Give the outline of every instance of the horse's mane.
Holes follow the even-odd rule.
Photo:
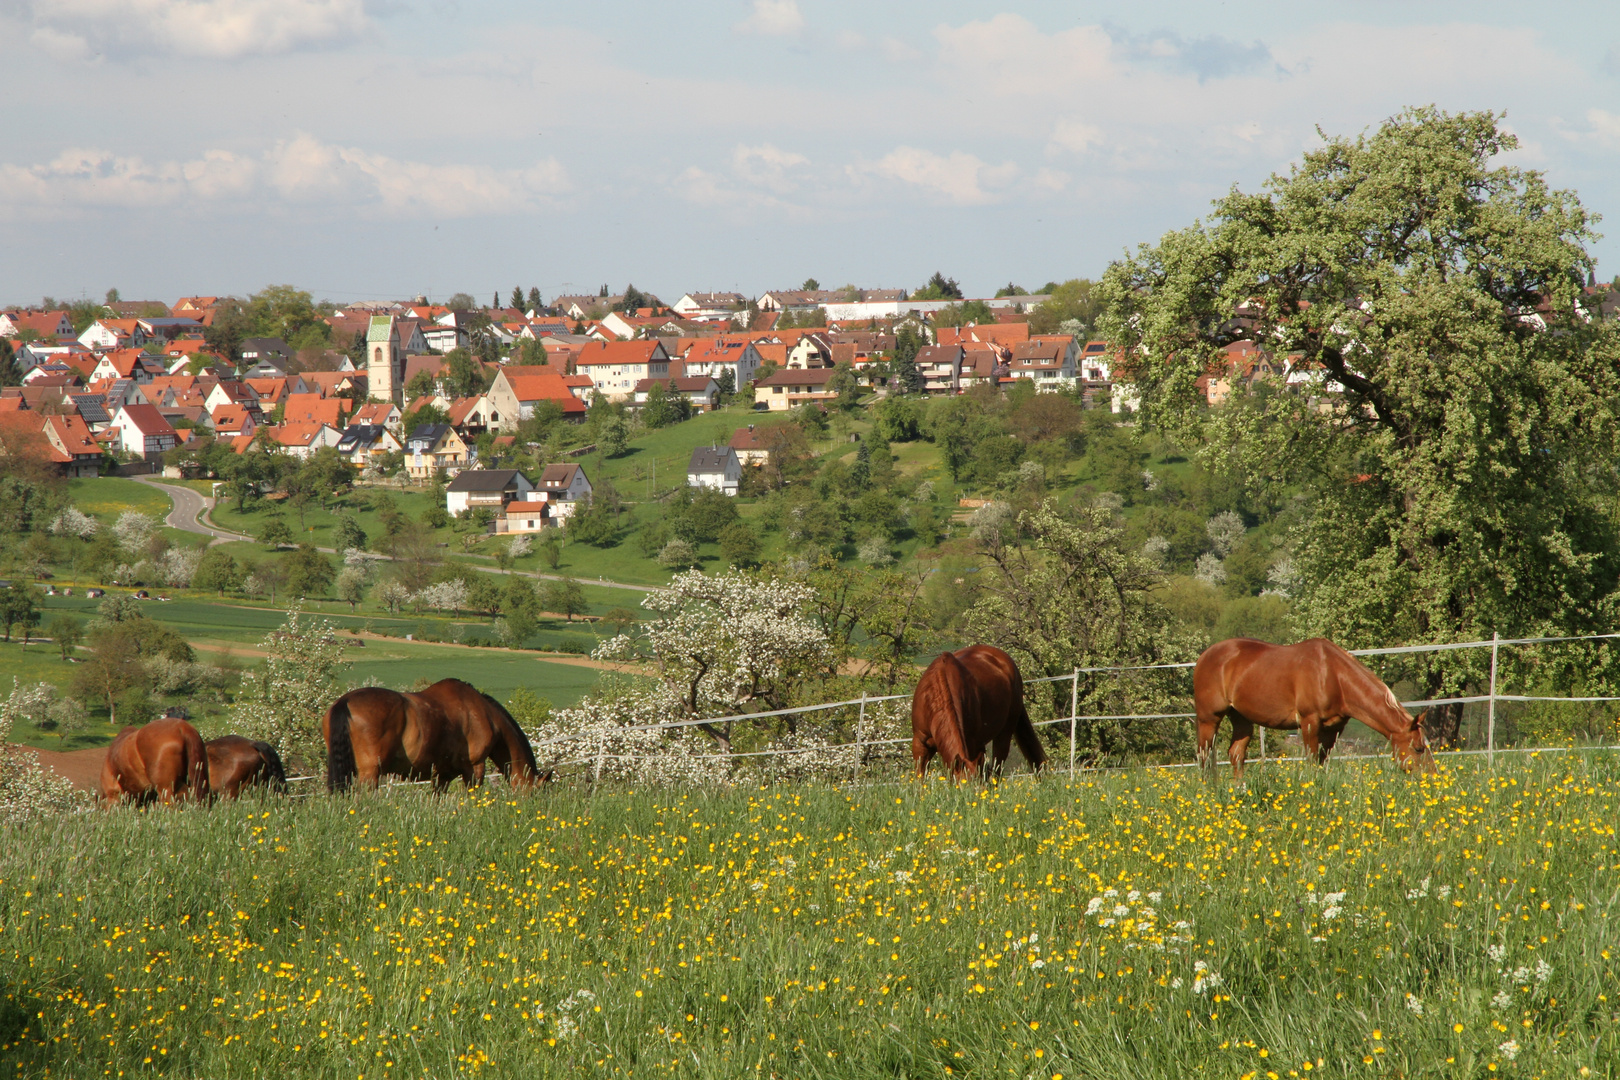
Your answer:
[[[949,652],[941,654],[925,673],[918,688],[934,729],[931,733],[942,756],[948,761],[967,758],[961,695],[965,689],[966,674],[957,658]]]
[[[534,775],[539,776],[538,765],[529,739],[506,708],[498,701],[486,692],[481,695],[504,723],[510,727],[510,734],[515,735],[516,739],[509,739],[516,747],[518,753]]]

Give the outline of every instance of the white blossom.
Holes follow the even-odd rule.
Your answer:
[[[120,515],[113,527],[113,532],[121,547],[132,552],[138,552],[143,549],[158,525],[156,520],[135,510],[127,510]]]
[[[415,601],[437,610],[456,611],[465,606],[469,590],[464,580],[458,578],[450,581],[442,582],[424,587],[414,597]]]
[[[1507,1008],[1511,1003],[1511,996],[1504,990],[1500,990],[1491,998],[1491,1003],[1494,1008],[1501,1009]]]
[[[532,551],[533,543],[532,538],[525,534],[519,534],[511,539],[508,544],[507,553],[510,557],[516,559],[527,555]]]
[[[1503,1057],[1509,1061],[1514,1060],[1518,1055],[1520,1048],[1518,1043],[1511,1039],[1499,1045],[1497,1049],[1502,1053]]]
[[[1415,1015],[1422,1016],[1424,1011],[1424,1007],[1420,999],[1409,992],[1405,996],[1405,1007]]]
[[[1506,947],[1497,943],[1497,945],[1488,946],[1487,953],[1490,959],[1494,962],[1500,962],[1506,957]]]
[[[93,538],[99,530],[99,522],[94,518],[69,505],[57,514],[48,527],[53,535],[71,536],[86,540]]]
[[[319,727],[325,711],[346,689],[348,664],[344,645],[331,621],[306,617],[297,602],[288,609],[286,621],[259,644],[266,655],[263,665],[244,673],[234,720],[239,733],[274,744],[283,757],[300,756],[307,762],[325,761],[325,743]]]

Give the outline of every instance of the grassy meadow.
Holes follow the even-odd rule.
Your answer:
[[[685,1076],[870,1077],[1360,1077],[1613,1076],[1620,1057],[1616,820],[1620,772],[1612,755],[1449,760],[1435,775],[1408,778],[1384,762],[1258,766],[1245,787],[1203,784],[1191,770],[1140,771],[974,785],[784,786],[685,792],[557,788],[520,796],[498,786],[436,799],[410,787],[352,798],[275,799],[165,812],[122,810],[11,828],[0,856],[0,1058],[12,1076],[405,1077]]]

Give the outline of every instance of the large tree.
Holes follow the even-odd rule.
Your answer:
[[[1195,380],[1217,366],[1224,345],[1249,339],[1318,382],[1245,395],[1209,414],[1209,459],[1236,467],[1255,485],[1297,485],[1310,501],[1292,556],[1299,628],[1353,646],[1580,633],[1612,628],[1620,556],[1615,509],[1616,406],[1620,401],[1620,328],[1583,304],[1594,220],[1572,193],[1550,189],[1541,174],[1493,162],[1519,144],[1492,113],[1448,114],[1428,108],[1405,111],[1368,135],[1331,139],[1255,194],[1234,191],[1216,202],[1212,216],[1112,266],[1101,284],[1104,335],[1121,348],[1148,420],[1187,430],[1202,422]],[[1480,681],[1488,653],[1419,654],[1385,674],[1413,676],[1426,696],[1450,695]],[[1458,709],[1431,712],[1431,738],[1448,743],[1458,735]],[[1616,666],[1584,664],[1571,651],[1558,658],[1576,681]]]

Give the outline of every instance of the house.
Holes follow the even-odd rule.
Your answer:
[[[919,375],[922,379],[924,392],[931,393],[955,394],[961,387],[961,378],[965,354],[961,345],[946,345],[926,346],[919,349],[914,360]]]
[[[467,469],[460,472],[446,488],[446,508],[454,516],[470,510],[487,509],[502,511],[508,503],[518,500],[534,490],[534,486],[518,470],[493,470]]]
[[[51,415],[43,418],[45,439],[52,449],[52,459],[64,475],[71,477],[98,477],[104,451],[82,416]]]
[[[776,372],[755,382],[755,406],[763,403],[771,411],[785,411],[802,404],[836,399],[836,391],[829,390],[827,384],[837,372],[830,368],[815,369],[788,369]]]
[[[591,498],[593,488],[582,466],[568,462],[568,464],[551,464],[546,466],[535,489],[546,501],[574,503]]]
[[[108,411],[105,397],[97,394],[83,393],[73,393],[69,396],[78,416],[92,433],[100,433],[110,425],[112,417]]]
[[[786,368],[814,369],[834,366],[833,346],[829,336],[823,332],[811,332],[803,335],[788,348]]]
[[[283,418],[285,422],[316,422],[325,423],[340,431],[345,427],[343,416],[349,401],[341,398],[323,398],[314,393],[294,393],[288,395],[284,403]]]
[[[40,338],[49,341],[73,337],[73,327],[69,312],[64,311],[42,313],[24,312],[14,312],[0,313],[0,337],[17,338],[27,331],[31,331]]]
[[[285,372],[287,364],[293,357],[293,351],[282,338],[248,338],[242,340],[240,346],[240,356],[245,365],[256,366],[261,362],[268,361],[278,372]]]
[[[740,462],[736,453],[729,445],[725,447],[699,447],[694,449],[690,458],[687,476],[687,486],[713,488],[731,496],[737,495],[741,472]]]
[[[204,328],[203,324],[194,318],[181,316],[169,317],[142,317],[136,321],[148,340],[159,339],[167,341],[201,332]]]
[[[488,401],[488,424],[490,428],[503,431],[514,431],[518,424],[533,417],[536,406],[545,401],[555,402],[567,419],[582,420],[588,410],[585,402],[578,397],[570,383],[583,379],[594,393],[594,384],[588,376],[562,376],[559,369],[548,365],[536,366],[507,366],[499,371],[485,397]]]
[[[120,348],[141,348],[146,342],[146,336],[137,319],[131,318],[125,319],[105,318],[93,322],[76,340],[89,349],[102,350]]]
[[[367,402],[360,405],[351,417],[351,424],[378,425],[386,428],[397,436],[401,434],[400,428],[403,416],[399,406],[391,402]]]
[[[716,407],[719,394],[719,384],[711,375],[657,379],[644,379],[637,382],[634,391],[635,404],[645,404],[654,385],[662,386],[668,395],[683,397],[699,412],[710,411]]]
[[[1084,346],[1079,357],[1080,376],[1087,381],[1104,382],[1111,381],[1111,359],[1106,341],[1087,341]]]
[[[478,435],[489,429],[498,417],[498,411],[490,403],[488,395],[460,398],[451,402],[447,410],[450,422],[456,429],[466,435]]]
[[[419,424],[405,440],[407,472],[414,479],[427,479],[442,471],[452,474],[461,470],[468,462],[468,446],[458,433],[449,424]]]
[[[759,466],[769,462],[770,448],[765,444],[764,437],[765,432],[751,424],[746,427],[736,429],[728,444],[737,456],[741,465],[750,465]]]
[[[327,447],[336,447],[341,440],[341,433],[330,425],[319,422],[293,422],[264,428],[271,440],[293,457],[307,459],[315,454],[317,450]]]
[[[212,296],[181,297],[170,310],[174,313],[189,313],[193,315],[212,310],[217,306],[220,298]]]
[[[944,345],[959,344],[965,347],[971,342],[992,343],[1010,348],[1018,342],[1028,340],[1030,336],[1027,322],[968,325],[960,327],[940,327],[935,332],[935,344]]]
[[[445,353],[469,343],[469,333],[465,327],[435,323],[421,326],[419,332],[429,348],[440,353]]]
[[[697,343],[687,350],[682,359],[684,376],[709,375],[719,380],[724,373],[731,373],[733,389],[741,389],[752,381],[765,360],[758,347],[752,342],[745,339],[714,339]]]
[[[622,294],[613,296],[599,296],[585,295],[556,297],[552,306],[568,318],[577,321],[584,320],[594,312],[606,312],[623,305],[624,298]]]
[[[543,501],[515,501],[506,505],[501,517],[496,521],[496,532],[516,533],[536,532],[544,528],[555,519],[554,511],[567,507],[571,509],[571,504],[553,504]]]
[[[733,292],[693,292],[684,294],[671,307],[672,311],[683,318],[697,320],[712,320],[729,319],[746,305],[747,299],[742,294]]]
[[[256,411],[262,411],[257,395],[250,385],[237,380],[219,380],[209,389],[205,398],[205,405],[210,411],[222,404],[238,404]]]
[[[166,372],[160,362],[148,356],[138,349],[120,348],[102,355],[88,376],[91,382],[112,377],[131,379],[143,384]]]
[[[1011,377],[1032,379],[1039,391],[1050,392],[1075,384],[1078,348],[1073,337],[1065,334],[1033,338],[1013,344],[1009,366]]]
[[[250,437],[257,431],[259,425],[254,411],[235,403],[225,403],[215,407],[209,414],[216,436],[220,438],[232,438],[243,435]]]
[[[402,450],[402,442],[386,427],[380,424],[351,423],[343,432],[337,447],[339,454],[351,464],[362,469],[373,465],[376,458],[383,454]]]
[[[148,404],[126,404],[118,409],[109,428],[112,444],[119,452],[150,456],[162,453],[174,448],[178,443],[176,432],[155,406]]]
[[[576,362],[576,370],[592,379],[595,390],[611,400],[621,401],[631,397],[636,383],[642,379],[669,377],[670,359],[662,344],[656,341],[612,341],[593,344],[582,349]]]

